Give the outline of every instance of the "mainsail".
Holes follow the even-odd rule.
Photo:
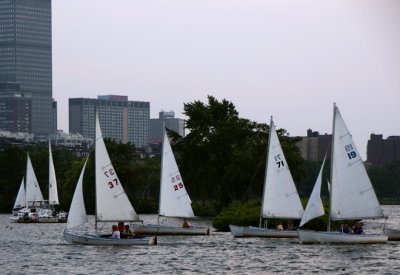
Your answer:
[[[51,149],[51,144],[49,139],[49,204],[52,205],[59,205],[58,193],[57,188],[57,184],[56,177],[53,160]]]
[[[27,159],[26,178],[26,198],[27,202],[32,201],[43,201],[43,197],[32,165],[29,155],[28,153],[27,155]]]
[[[113,166],[110,159],[103,140],[98,115],[96,115],[96,137],[95,150],[96,184],[96,221],[138,221],[140,220],[129,200],[125,192]]]
[[[161,174],[160,185],[160,194],[159,215],[173,217],[195,217],[191,206],[191,201],[183,182],[182,175],[181,177],[168,137],[164,126],[163,134]]]
[[[276,218],[301,219],[304,211],[287,163],[280,143],[277,135],[275,126],[271,117],[268,151],[267,156],[266,173],[262,206],[262,218]]]
[[[334,104],[333,137],[332,162],[331,173],[331,201],[330,216],[331,220],[359,219],[383,217],[383,212],[366,171],[364,165],[347,127],[344,122],[337,106]]]

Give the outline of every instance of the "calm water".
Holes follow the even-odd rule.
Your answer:
[[[315,273],[347,274],[358,273],[367,274],[400,273],[400,242],[392,242],[382,245],[300,245],[297,239],[270,239],[256,238],[236,239],[229,233],[218,233],[214,232],[209,236],[179,237],[159,237],[159,244],[155,246],[118,247],[71,245],[66,243],[62,235],[65,224],[13,224],[8,221],[9,215],[0,215],[0,237],[1,241],[0,252],[0,274],[186,274],[197,273],[220,274],[254,274],[279,272],[283,274],[292,273],[304,274]],[[384,206],[385,214],[390,217],[389,223],[400,229],[400,206]],[[369,221],[364,227],[367,232],[372,232],[378,230],[380,225],[373,221]],[[155,216],[141,216],[145,220],[155,220]],[[210,221],[198,221],[197,224],[210,225]]]

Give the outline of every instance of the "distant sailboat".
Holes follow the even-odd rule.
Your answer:
[[[24,181],[22,181],[17,198],[16,203],[22,204],[20,197],[23,196],[19,193],[23,191],[26,193],[23,197],[25,201],[22,206],[17,210],[15,206],[13,209],[13,216],[9,218],[14,222],[20,222],[27,223],[31,222],[48,223],[65,222],[66,220],[67,213],[63,211],[56,213],[54,206],[59,204],[56,178],[51,149],[51,145],[49,140],[49,200],[45,201],[39,186],[29,155],[27,153],[27,164],[25,182],[26,188],[24,188]]]
[[[230,230],[235,237],[256,237],[279,238],[296,238],[297,234],[296,230],[283,230],[269,229],[265,227],[261,227],[262,219],[274,218],[279,219],[301,219],[303,215],[304,211],[287,163],[277,134],[275,126],[271,116],[266,169],[263,195],[260,218],[260,223],[259,227],[247,227],[230,225]]]
[[[191,206],[191,201],[184,185],[182,177],[180,173],[167,135],[165,127],[163,127],[163,134],[161,168],[160,185],[159,216],[170,217],[191,218],[195,217],[194,213]],[[133,224],[133,229],[136,234],[159,235],[209,235],[209,228],[199,227],[191,227],[186,228],[174,226],[155,225]]]
[[[358,151],[339,111],[338,107],[334,104],[333,120],[332,141],[330,193],[330,220],[356,220],[372,218],[384,218],[382,209],[379,203]],[[377,234],[347,234],[340,232],[326,231],[328,232],[301,230],[297,230],[301,243],[384,243],[388,240],[388,236]],[[318,198],[310,198],[312,204]]]
[[[95,217],[96,231],[98,222],[128,222],[139,221],[139,218],[129,200],[115,171],[110,159],[102,137],[98,116],[96,114],[96,131],[95,156],[96,178],[95,186],[96,198],[96,213]],[[87,219],[86,212],[83,200],[82,185],[83,175],[85,166],[84,166],[75,191],[71,206],[66,228],[64,232],[64,236],[68,243],[72,243],[92,245],[153,245],[157,243],[157,239],[153,237],[133,238],[120,238],[122,239],[110,238],[107,235],[96,232],[92,233],[87,232],[83,233],[74,231],[73,228],[87,223]]]

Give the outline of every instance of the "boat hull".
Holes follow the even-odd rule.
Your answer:
[[[400,229],[396,229],[384,228],[384,234],[388,236],[388,240],[391,241],[400,241]]]
[[[191,227],[187,228],[168,226],[149,225],[137,224],[133,224],[132,223],[131,228],[134,233],[138,235],[149,235],[153,236],[166,235],[209,235],[210,231],[209,228],[199,227]]]
[[[96,234],[86,233],[76,233],[72,232],[64,231],[64,237],[68,243],[88,245],[111,245],[120,246],[143,245],[157,245],[157,237],[145,237],[141,238],[123,239],[125,238],[118,239],[114,239],[110,238],[102,237]]]
[[[359,244],[369,244],[386,243],[389,237],[385,235],[373,234],[347,234],[339,232],[331,232],[313,231],[309,231],[299,230],[297,231],[300,241],[300,243],[304,244],[321,243],[326,243]]]
[[[231,233],[232,233],[234,237],[254,237],[275,238],[297,238],[298,236],[296,231],[292,230],[277,230],[264,228],[254,227],[245,227],[241,226],[229,225]]]

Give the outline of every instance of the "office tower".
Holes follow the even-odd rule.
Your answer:
[[[20,93],[31,96],[31,125],[30,130],[36,135],[47,135],[53,131],[52,86],[52,39],[51,16],[51,0],[0,0],[0,83],[19,83],[20,87]]]
[[[29,133],[31,132],[31,98],[26,94],[21,93],[19,83],[0,83],[0,130],[4,130],[12,132]]]
[[[82,98],[69,98],[69,133],[79,133],[88,138],[95,138],[95,115],[97,110],[98,113],[103,136],[110,138],[118,142],[125,143],[129,142],[134,143],[137,148],[147,146],[148,142],[150,110],[150,102],[128,101],[128,96],[107,95],[105,96],[98,96],[98,99]]]
[[[176,119],[173,111],[168,112],[162,111],[160,112],[159,113],[159,118],[155,119],[150,119],[150,120],[149,143],[153,144],[162,142],[162,138],[163,130],[162,128],[164,124],[166,126],[165,127],[178,133],[180,136],[185,137],[185,123],[184,119],[177,118]]]

